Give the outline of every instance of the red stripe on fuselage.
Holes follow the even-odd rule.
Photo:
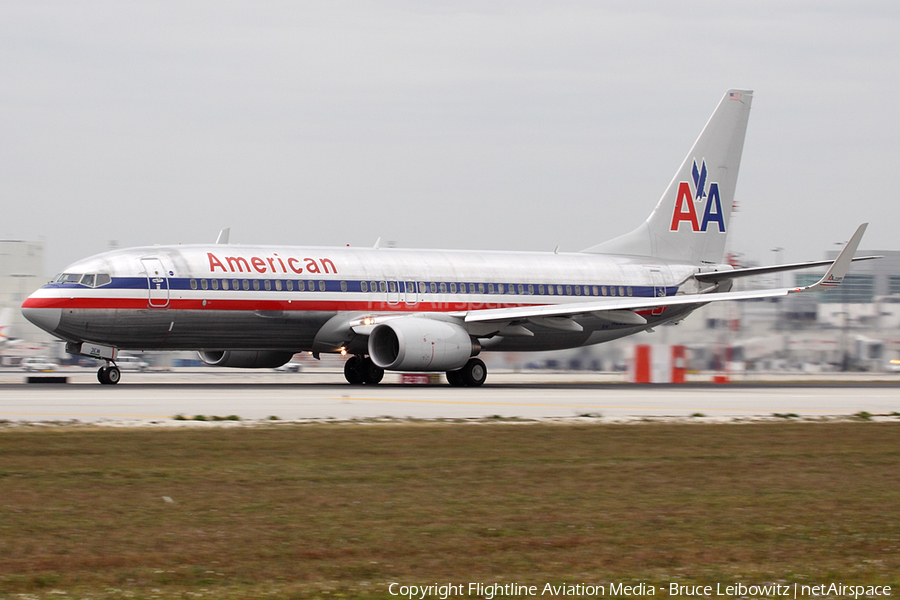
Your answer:
[[[77,310],[145,310],[150,309],[159,311],[170,310],[199,310],[256,311],[317,311],[334,312],[357,311],[400,312],[445,312],[546,305],[546,303],[525,304],[515,303],[435,302],[421,302],[414,304],[367,301],[303,300],[266,300],[206,299],[204,304],[202,299],[170,299],[167,306],[150,306],[147,298],[27,298],[23,304],[22,308]]]

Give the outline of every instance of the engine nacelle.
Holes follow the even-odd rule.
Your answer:
[[[199,354],[200,359],[208,365],[222,367],[251,368],[275,368],[281,366],[291,360],[293,352],[271,351],[211,351],[201,350]]]
[[[368,349],[372,361],[379,367],[390,370],[431,371],[447,371],[459,369],[465,365],[471,356],[477,353],[478,348],[465,329],[455,324],[418,317],[404,317],[385,322],[375,327],[369,336]]]

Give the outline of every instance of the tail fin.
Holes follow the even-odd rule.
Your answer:
[[[752,98],[752,90],[729,90],[724,96],[672,180],[653,212],[643,224],[632,232],[584,250],[583,252],[636,255],[696,263],[719,263],[723,259],[734,194]]]

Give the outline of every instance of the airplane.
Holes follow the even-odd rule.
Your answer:
[[[839,285],[851,263],[855,254],[867,224],[860,225],[836,260],[738,269],[722,262],[753,91],[733,89],[726,92],[649,217],[632,232],[578,252],[499,252],[373,248],[242,245],[228,243],[229,230],[223,230],[216,244],[142,247],[110,251],[74,263],[24,301],[21,311],[28,320],[66,342],[68,353],[104,359],[97,377],[102,384],[116,384],[122,375],[115,362],[118,350],[196,350],[208,365],[245,368],[273,368],[286,363],[298,352],[347,354],[343,375],[350,384],[378,384],[386,371],[444,372],[451,386],[482,386],[488,374],[480,352],[557,350],[606,342],[680,320],[709,302],[776,297]],[[830,266],[820,281],[807,287],[731,292],[735,278],[826,265]]]

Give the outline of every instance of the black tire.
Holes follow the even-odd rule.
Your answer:
[[[467,363],[459,372],[464,385],[471,387],[476,387],[480,386],[485,382],[487,375],[487,370],[485,364],[480,359],[472,358]]]
[[[98,381],[102,384],[107,385],[110,383],[107,377],[108,367],[103,367],[99,368],[97,373]]]
[[[364,383],[363,360],[360,356],[353,355],[345,362],[344,369],[344,374],[347,381],[352,385],[359,385]]]
[[[445,375],[450,386],[455,387],[460,387],[464,385],[462,380],[461,373],[458,369],[457,371],[447,371]]]
[[[381,382],[384,376],[384,369],[374,364],[370,357],[363,358],[363,366],[362,371],[364,374],[364,383],[371,385],[375,385]]]
[[[113,385],[117,384],[121,379],[121,372],[119,368],[114,366],[107,368],[106,378],[108,384]]]

